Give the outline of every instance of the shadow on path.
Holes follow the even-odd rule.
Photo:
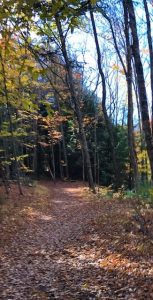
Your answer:
[[[124,224],[129,220],[129,215],[130,209],[129,205],[118,201],[97,200],[95,196],[89,194],[88,189],[81,183],[58,183],[55,185],[49,182],[42,182],[33,190],[28,189],[26,196],[21,202],[16,204],[14,214],[11,218],[10,224],[4,219],[2,226],[3,232],[2,237],[3,243],[1,249],[1,275],[0,279],[1,295],[1,300],[7,300],[58,299],[63,300],[118,299],[149,299],[153,299],[153,264],[152,257],[141,256],[135,247],[138,238],[135,232],[126,232]],[[5,241],[4,235],[10,230],[9,239]]]

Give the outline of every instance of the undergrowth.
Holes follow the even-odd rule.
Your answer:
[[[149,205],[153,206],[153,187],[152,185],[148,183],[143,183],[145,184],[139,184],[137,188],[132,190],[127,189],[123,186],[120,188],[119,188],[117,192],[113,190],[111,186],[109,187],[103,187],[99,189],[99,197],[105,198],[108,199],[118,199],[122,200],[131,199],[132,200],[136,199],[145,204],[151,204]]]

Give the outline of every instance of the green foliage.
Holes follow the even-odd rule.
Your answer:
[[[133,199],[131,198],[135,198],[136,194],[135,191],[131,190],[125,190],[123,195],[125,196],[123,197],[128,199],[130,198]]]
[[[153,204],[153,187],[151,183],[147,183],[147,182],[145,183],[139,183],[136,189],[134,190],[123,190],[123,198],[128,199],[139,199],[141,204],[146,204],[148,203]]]
[[[145,184],[140,184],[136,190],[136,194],[138,197],[143,199],[144,201],[151,202],[153,203],[153,187],[152,185],[148,183],[143,183]]]

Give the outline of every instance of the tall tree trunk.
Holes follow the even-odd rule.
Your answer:
[[[53,170],[54,182],[56,178],[56,173],[55,162],[54,149],[53,143],[51,140],[51,149],[52,163]]]
[[[135,67],[134,60],[133,62],[133,69],[134,73],[133,80],[133,84],[135,96],[137,106],[138,116],[139,129],[140,133],[140,137],[142,137],[142,128],[141,115],[140,106],[139,99],[138,90],[137,77]]]
[[[126,55],[127,65],[126,76],[128,95],[128,144],[129,148],[130,162],[132,170],[131,170],[133,174],[132,175],[132,186],[135,186],[136,188],[138,181],[138,170],[137,159],[136,154],[134,137],[133,122],[133,105],[132,86],[132,62],[131,47],[130,43],[129,26],[129,22],[128,11],[126,10],[125,1],[127,0],[123,0],[124,14],[125,31],[126,45]],[[134,174],[134,178],[133,176]]]
[[[135,12],[132,0],[127,0],[125,4],[125,9],[127,9],[129,14],[129,22],[131,30],[133,41],[132,51],[133,53],[135,63],[136,73],[137,73],[138,87],[139,98],[141,111],[142,121],[143,130],[144,132],[147,149],[147,151],[150,163],[152,181],[153,179],[153,142],[150,124],[149,117],[148,105],[146,88],[145,84],[144,73],[140,55],[139,40],[138,38],[137,27]]]
[[[132,85],[132,59],[129,34],[128,18],[128,14],[126,13],[125,4],[125,0],[123,0],[124,13],[125,27],[126,48],[126,53],[127,67],[125,64],[119,49],[117,42],[111,19],[106,15],[104,11],[102,11],[103,16],[104,16],[109,23],[113,39],[114,45],[114,47],[116,51],[123,69],[125,74],[127,83],[128,101],[128,144],[129,152],[130,168],[134,176],[133,177],[133,186],[137,183],[138,177],[138,172],[137,157],[135,149],[134,131],[133,126],[133,106]],[[124,119],[124,114],[122,123],[123,125]]]
[[[152,103],[152,136],[153,134],[153,44],[152,40],[151,23],[150,16],[148,7],[147,0],[143,0],[145,11],[146,18],[147,24],[147,36],[149,48],[150,64],[150,71],[151,87]]]
[[[61,142],[60,140],[58,144],[59,152],[59,167],[60,173],[60,177],[63,181],[64,176],[63,172],[62,157],[62,155]]]
[[[38,177],[38,144],[39,146],[38,142],[39,140],[38,125],[38,113],[37,113],[34,119],[33,126],[33,131],[35,132],[34,145],[33,153],[32,168],[37,179],[38,179],[39,175]]]
[[[141,115],[139,99],[138,90],[138,85],[136,72],[135,67],[134,60],[133,62],[134,78],[133,83],[135,95],[137,107],[138,115],[139,132],[140,136],[140,150],[142,158],[143,156],[143,152],[145,144],[144,135],[142,128]],[[142,169],[144,168],[143,164],[144,165],[143,159],[141,159],[141,163],[140,176],[141,181],[145,180],[143,179],[144,175]]]
[[[65,173],[67,180],[69,177],[68,161],[67,155],[66,144],[65,140],[65,136],[64,132],[63,123],[61,123],[60,127],[62,138],[63,153],[64,159],[65,169]],[[55,98],[57,106],[58,111],[61,116],[62,116],[61,109],[59,101],[58,95],[55,90]]]
[[[95,113],[94,128],[94,142],[95,146],[94,153],[94,177],[95,185],[96,187],[97,179],[97,116]]]
[[[100,49],[97,32],[95,23],[94,16],[92,9],[92,5],[90,3],[90,15],[93,31],[95,42],[97,53],[97,61],[99,73],[101,77],[102,83],[102,108],[109,136],[110,145],[114,172],[114,179],[115,187],[118,188],[119,184],[118,180],[119,178],[117,163],[116,158],[116,154],[114,142],[113,130],[112,125],[107,113],[106,104],[106,88],[105,77],[102,69],[101,62],[101,54]]]
[[[83,151],[84,151],[85,158],[87,170],[87,174],[90,188],[91,188],[94,193],[96,192],[93,179],[91,164],[88,148],[86,137],[84,129],[81,111],[80,107],[80,103],[78,98],[75,92],[74,80],[73,79],[73,74],[70,60],[69,60],[67,51],[66,47],[66,43],[61,24],[59,17],[56,14],[55,18],[61,44],[61,48],[63,56],[65,61],[68,79],[69,87],[72,101],[75,107],[75,110],[79,127],[80,134],[82,142]]]
[[[84,183],[85,181],[85,167],[84,154],[82,147],[81,145],[82,160],[82,179]]]
[[[3,184],[7,195],[9,194],[9,187],[6,177],[5,171],[2,165],[0,163],[0,175],[2,179]]]

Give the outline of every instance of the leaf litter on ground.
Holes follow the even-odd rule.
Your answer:
[[[110,300],[133,299],[153,299],[153,245],[150,239],[143,235],[133,218],[133,205],[132,200],[108,199],[90,194],[87,187],[83,183],[77,182],[58,182],[54,185],[50,182],[40,181],[36,187],[24,187],[24,196],[19,196],[15,185],[12,186],[10,198],[1,205],[1,225],[0,238],[1,242],[0,251],[1,256],[0,287],[1,300],[21,300],[44,299],[77,300],[104,299]],[[149,209],[149,219],[153,214],[153,209]]]

